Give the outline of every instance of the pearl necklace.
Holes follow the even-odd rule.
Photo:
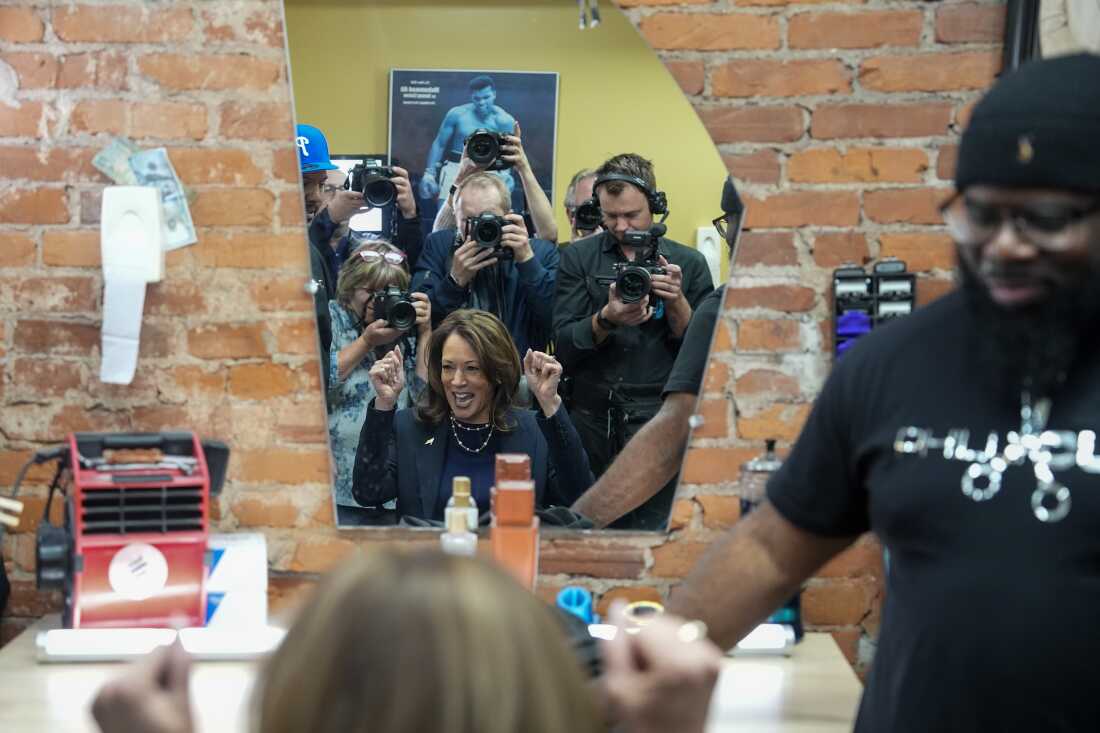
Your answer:
[[[481,446],[475,449],[469,447],[462,443],[458,433],[458,428],[461,427],[465,430],[472,432],[480,432],[485,427],[473,428],[459,425],[452,414],[450,420],[452,429],[452,433],[459,447],[468,452],[476,454],[484,450],[491,439],[494,431],[494,426],[490,423],[488,426],[488,434]]]

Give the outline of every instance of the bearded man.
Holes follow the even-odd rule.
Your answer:
[[[886,597],[877,651],[859,711],[856,731],[1094,731],[1100,726],[1100,696],[1093,690],[1100,637],[1095,631],[1100,604],[1100,462],[1095,445],[1100,409],[1100,56],[1080,55],[1030,63],[998,81],[976,108],[960,143],[955,195],[943,206],[943,217],[956,243],[961,284],[958,291],[864,338],[836,365],[788,459],[767,487],[769,500],[712,547],[668,604],[676,614],[705,621],[716,640],[728,648],[795,592],[803,580],[865,531],[874,531],[889,551]]]

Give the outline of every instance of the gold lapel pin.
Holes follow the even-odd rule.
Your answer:
[[[1020,163],[1025,164],[1030,163],[1034,157],[1035,153],[1032,141],[1029,136],[1021,136],[1018,141],[1017,159]]]

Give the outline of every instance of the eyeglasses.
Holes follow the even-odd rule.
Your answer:
[[[963,193],[957,192],[939,208],[951,236],[960,244],[966,246],[982,246],[993,240],[1001,230],[1007,218],[1019,236],[1039,249],[1050,251],[1063,251],[1080,243],[1082,231],[1077,226],[1084,220],[1100,211],[1100,200],[1084,207],[1049,203],[1024,206],[989,204],[967,198]]]
[[[735,222],[734,226],[736,227],[736,222],[740,217],[736,214],[724,214],[712,220],[712,224],[717,230],[721,237],[726,238],[730,227],[730,219],[732,218]]]
[[[377,262],[383,260],[389,264],[398,265],[402,264],[406,259],[406,254],[398,250],[391,250],[381,251],[374,249],[361,249],[357,253],[363,260],[369,263]]]

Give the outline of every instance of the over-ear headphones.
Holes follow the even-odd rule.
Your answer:
[[[647,199],[651,213],[655,216],[663,216],[668,214],[668,206],[666,194],[662,191],[654,190],[642,179],[632,175],[620,173],[606,173],[598,176],[593,185],[593,198],[598,205],[598,197],[596,193],[599,186],[614,181],[619,181],[631,184],[641,190]]]

